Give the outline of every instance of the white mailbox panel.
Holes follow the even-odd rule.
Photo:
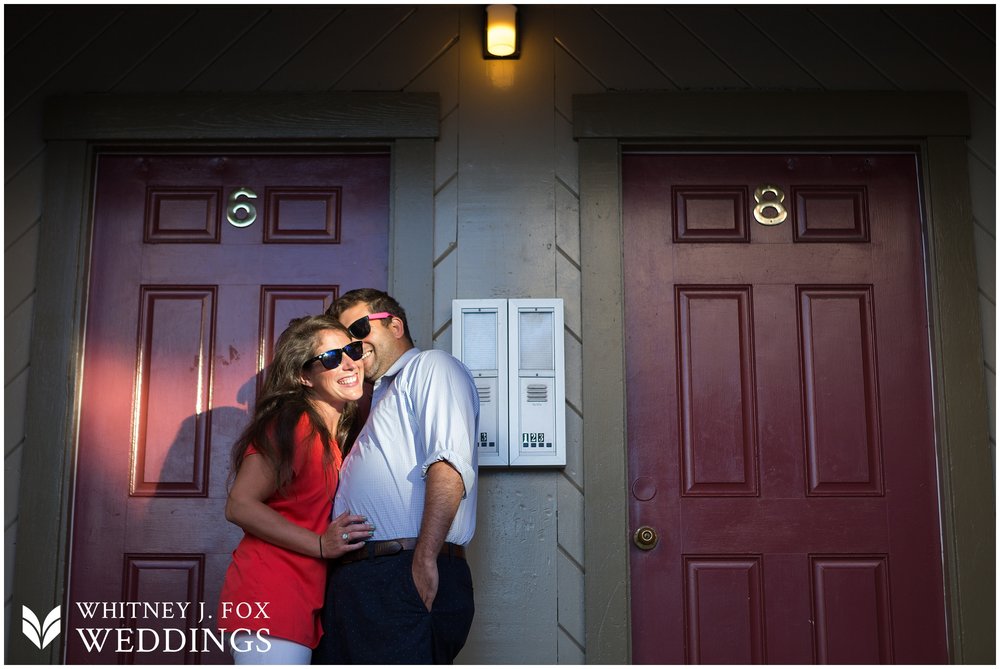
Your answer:
[[[563,300],[557,299],[508,299],[509,337],[509,387],[517,394],[511,396],[509,410],[510,466],[562,466],[566,465],[565,426],[565,373]]]
[[[452,319],[453,329],[452,351],[472,372],[480,401],[480,427],[477,447],[480,466],[566,466],[564,325],[563,300],[555,299],[453,299]]]
[[[485,299],[481,300],[453,300],[453,355],[461,360],[472,372],[480,401],[479,434],[477,440],[479,466],[507,466],[509,462],[508,451],[508,382],[507,359],[507,301],[502,299]]]

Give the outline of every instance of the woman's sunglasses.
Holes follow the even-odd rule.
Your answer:
[[[380,313],[370,314],[355,321],[347,328],[352,337],[356,339],[362,339],[370,334],[371,330],[370,320],[380,320],[393,318],[393,315],[387,312],[378,312]]]
[[[332,370],[337,368],[342,363],[342,354],[346,353],[352,360],[357,361],[363,357],[364,352],[363,347],[363,343],[359,341],[355,341],[346,345],[341,349],[334,349],[327,351],[308,360],[303,365],[303,369],[309,366],[318,359],[327,370]]]

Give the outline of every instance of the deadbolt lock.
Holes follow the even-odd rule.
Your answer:
[[[658,536],[656,531],[652,528],[648,526],[641,526],[633,533],[633,542],[639,549],[647,551],[655,547],[658,542]]]

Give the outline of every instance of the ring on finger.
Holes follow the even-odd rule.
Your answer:
[[[344,541],[348,541],[349,537],[349,533],[345,532],[341,535],[341,536]]]

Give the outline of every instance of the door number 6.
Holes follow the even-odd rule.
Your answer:
[[[227,212],[227,219],[230,224],[238,228],[244,228],[253,224],[256,219],[257,215],[256,207],[252,200],[258,197],[256,193],[246,187],[242,187],[232,192],[229,198]],[[242,201],[240,198],[246,198],[251,201]]]
[[[758,203],[753,210],[753,214],[758,223],[768,226],[778,225],[787,219],[787,211],[782,204],[785,199],[785,195],[781,189],[772,185],[764,185],[757,188],[754,194],[755,201]],[[765,199],[766,194],[774,197]],[[772,214],[767,210],[773,210]]]

